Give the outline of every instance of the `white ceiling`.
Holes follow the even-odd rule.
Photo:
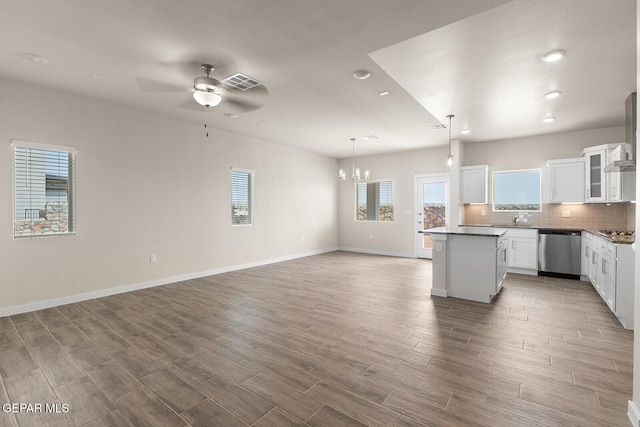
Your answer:
[[[63,0],[3,0],[0,18],[0,75],[40,85],[44,85],[192,122],[201,127],[206,113],[190,98],[193,78],[202,74],[199,64],[212,63],[217,69],[213,75],[219,79],[239,71],[262,81],[264,88],[243,93],[240,99],[262,107],[244,113],[229,102],[210,109],[206,117],[210,126],[339,158],[351,156],[350,138],[376,134],[378,140],[358,142],[356,154],[371,154],[447,144],[447,132],[430,132],[426,127],[445,121],[446,114],[455,114],[452,137],[467,141],[481,141],[544,133],[622,125],[624,121],[624,98],[635,89],[635,0],[327,0],[316,2],[296,0],[152,0]],[[558,64],[544,64],[538,56],[555,48],[566,49],[567,57]],[[355,80],[351,74],[359,68],[373,72],[368,80]],[[553,102],[541,96],[552,89],[563,90],[563,96]],[[49,59],[45,65],[26,60],[26,53],[35,53]],[[549,113],[559,118],[552,124],[543,124],[540,119]],[[458,134],[464,125],[472,128],[471,135]],[[224,113],[238,113],[237,119],[226,118]],[[387,90],[392,94],[382,97],[377,93]]]

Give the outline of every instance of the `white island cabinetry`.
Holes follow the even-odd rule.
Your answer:
[[[443,292],[432,291],[432,294],[489,303],[501,290],[506,272],[507,255],[506,250],[507,243],[506,229],[487,227],[461,227],[449,229],[435,229],[429,230],[434,242],[433,275],[433,283],[444,286]]]

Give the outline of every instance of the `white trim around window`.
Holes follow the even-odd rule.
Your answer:
[[[255,171],[253,170],[231,167],[231,222],[232,226],[245,226],[254,224],[254,202],[255,180]]]
[[[75,211],[76,201],[76,147],[37,143],[19,140],[12,140],[11,148],[12,152],[13,237],[16,238],[71,235],[76,233],[76,215]]]

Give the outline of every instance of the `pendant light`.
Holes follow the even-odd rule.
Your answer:
[[[447,164],[450,168],[453,164],[453,156],[451,150],[452,143],[451,134],[451,124],[452,118],[456,116],[452,114],[446,116],[449,120],[449,152],[447,160]]]
[[[369,171],[365,170],[363,178],[361,175],[360,168],[355,168],[355,144],[356,138],[351,138],[352,146],[352,176],[349,178],[347,178],[345,173],[343,169],[340,169],[338,178],[343,181],[345,181],[348,179],[357,182],[369,180]]]

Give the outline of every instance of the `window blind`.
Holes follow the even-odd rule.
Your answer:
[[[251,224],[253,223],[252,207],[252,190],[253,172],[247,171],[232,169],[231,174],[231,182],[232,186],[231,190],[232,224],[236,225]]]
[[[356,183],[356,220],[361,221],[393,221],[393,181],[389,180],[387,181],[366,182]]]
[[[14,237],[29,237],[60,234],[75,234],[75,149],[71,147],[55,146],[18,141],[13,141],[13,185],[14,207]]]

